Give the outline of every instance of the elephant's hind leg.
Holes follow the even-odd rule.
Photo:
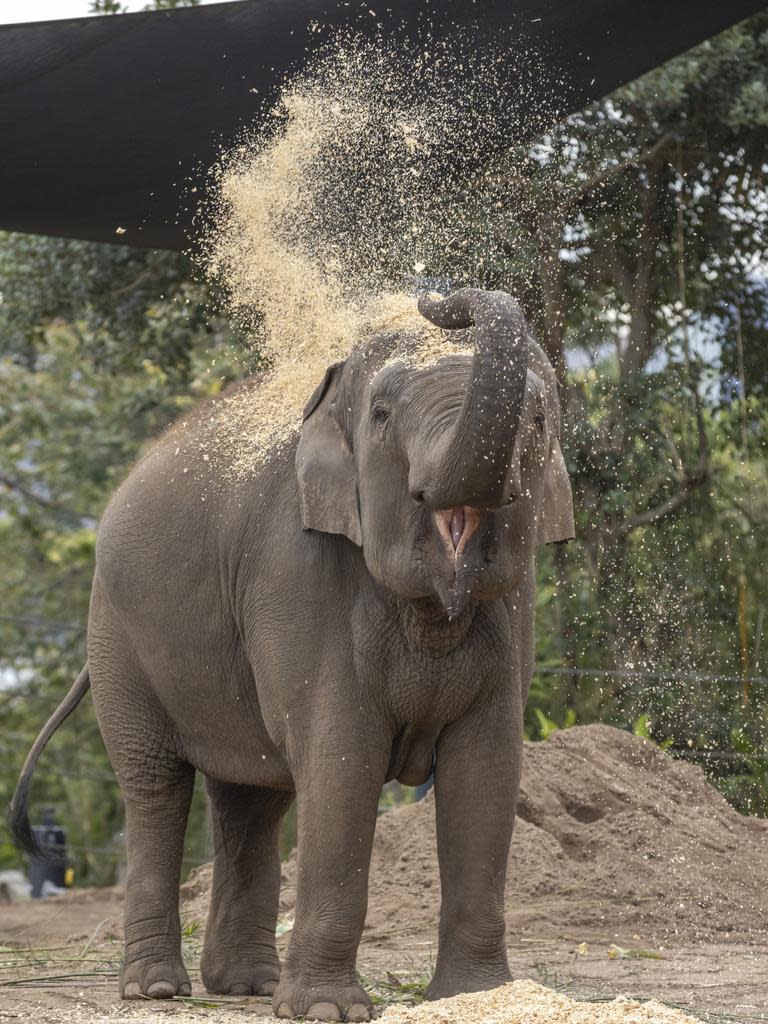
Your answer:
[[[237,995],[272,995],[280,978],[280,966],[275,943],[280,881],[278,838],[279,822],[294,798],[292,793],[208,780],[215,850],[211,902],[201,966],[202,980],[208,992]]]
[[[127,643],[121,641],[118,631],[99,625],[91,629],[89,662],[94,699],[100,728],[124,798],[126,822],[127,872],[124,924],[125,952],[119,981],[122,998],[167,998],[191,992],[189,978],[182,962],[178,894],[185,831],[194,780],[194,769],[181,757],[173,730],[162,708],[158,704]]]
[[[148,767],[146,785],[123,784],[128,845],[128,874],[126,888],[125,933],[125,952],[120,981],[122,998],[168,998],[178,995],[190,995],[190,981],[182,961],[178,893],[185,829],[194,780],[194,769],[171,756],[155,767]]]

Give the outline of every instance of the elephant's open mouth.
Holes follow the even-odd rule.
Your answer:
[[[480,514],[478,510],[470,506],[460,506],[452,508],[433,511],[434,520],[449,557],[455,561],[465,549],[470,538],[477,528],[480,522]]]

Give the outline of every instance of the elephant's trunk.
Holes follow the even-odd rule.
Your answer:
[[[474,353],[469,384],[455,425],[442,444],[423,497],[436,510],[468,505],[479,508],[499,507],[509,500],[509,469],[525,391],[528,354],[526,322],[517,302],[504,292],[490,292],[466,288],[438,301],[423,297],[417,303],[422,314],[439,327],[451,329],[472,327]]]

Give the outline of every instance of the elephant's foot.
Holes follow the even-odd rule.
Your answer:
[[[229,957],[219,954],[206,952],[203,956],[201,967],[201,976],[204,987],[209,993],[238,996],[252,995],[270,997],[274,994],[280,979],[280,965],[276,958],[270,958],[261,963],[256,959],[238,953]]]
[[[489,990],[506,984],[513,979],[506,965],[492,965],[484,964],[473,969],[468,965],[462,965],[461,969],[441,970],[439,966],[427,989],[425,997],[428,1000],[447,998],[463,993]]]
[[[156,960],[152,962],[138,961],[123,965],[120,978],[120,993],[122,999],[167,999],[178,995],[187,996],[191,994],[191,984],[187,973],[180,960],[169,958],[165,960]]]
[[[303,983],[299,980],[287,980],[281,980],[273,996],[273,1009],[276,1016],[282,1018],[290,1018],[298,1016],[316,1020],[359,1022],[369,1021],[372,1016],[372,1003],[366,992],[360,985]]]

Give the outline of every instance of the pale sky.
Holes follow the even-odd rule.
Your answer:
[[[89,0],[0,0],[0,24],[18,23],[79,17],[89,15]],[[140,11],[148,4],[149,0],[120,0],[131,11]],[[203,3],[215,2],[215,0],[202,0]]]

